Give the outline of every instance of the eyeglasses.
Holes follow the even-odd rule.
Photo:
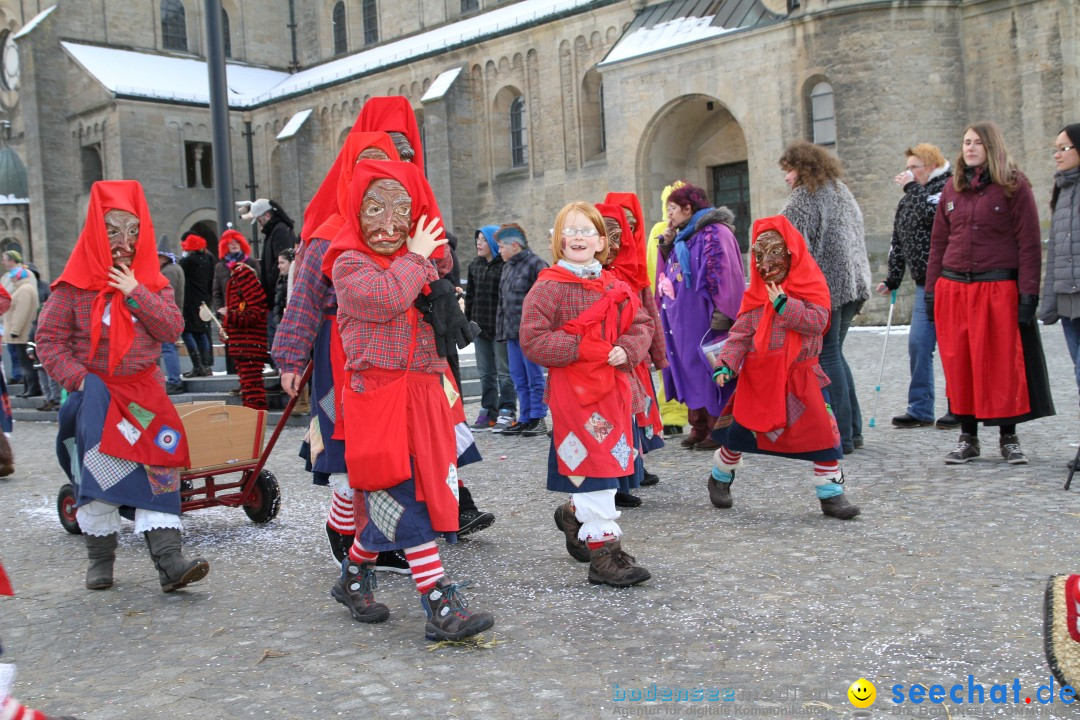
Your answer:
[[[562,237],[567,238],[571,238],[575,236],[590,238],[597,236],[599,234],[595,227],[582,228],[564,227],[561,231]]]
[[[1059,154],[1063,154],[1075,148],[1077,146],[1071,146],[1055,147],[1052,152],[1055,155]]]

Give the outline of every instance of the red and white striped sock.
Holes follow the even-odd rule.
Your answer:
[[[441,561],[435,541],[405,549],[405,555],[410,567],[411,573],[418,590],[422,594],[426,594],[445,573]]]
[[[351,535],[355,533],[353,498],[342,495],[336,489],[332,495],[332,503],[329,512],[327,523],[333,530],[343,535]]]
[[[367,550],[361,545],[359,536],[356,536],[353,543],[348,552],[348,557],[350,561],[357,564],[370,563],[374,563],[379,553]]]
[[[822,478],[829,479],[838,478],[840,474],[838,460],[830,461],[814,461],[814,473],[816,478]]]
[[[10,697],[0,703],[0,720],[48,720],[47,716],[39,711],[29,709],[24,706],[13,698]]]
[[[593,550],[597,549],[602,546],[608,541],[616,539],[617,536],[608,534],[603,536],[600,540],[596,541],[592,540],[587,540],[586,543],[589,549]]]
[[[731,466],[735,465],[740,461],[742,453],[730,450],[724,446],[721,446],[718,451],[720,461],[725,465]]]

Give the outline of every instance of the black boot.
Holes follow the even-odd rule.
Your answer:
[[[842,494],[827,498],[819,499],[822,511],[824,515],[844,520],[849,520],[859,515],[861,511],[859,507],[854,505],[850,504],[844,494]]]
[[[733,500],[730,488],[734,480],[734,470],[731,473],[732,480],[728,482],[717,481],[710,473],[708,480],[708,489],[710,500],[715,507],[722,509],[728,509],[733,507]]]
[[[90,564],[86,576],[86,588],[94,590],[107,589],[113,587],[113,568],[118,540],[117,532],[104,536],[85,535]]]
[[[337,565],[341,565],[354,541],[354,536],[343,534],[338,532],[327,523],[325,527],[331,552]]]
[[[158,528],[143,533],[154,563],[158,570],[162,592],[169,593],[202,579],[209,573],[209,563],[201,558],[186,560],[181,553],[182,544],[180,530],[173,528]]]
[[[556,509],[554,515],[555,524],[560,531],[564,532],[567,552],[576,560],[580,562],[589,562],[591,555],[587,545],[577,537],[582,524],[576,517],[568,501]]]
[[[214,360],[213,349],[212,346],[209,351],[202,353],[203,375],[204,376],[208,377],[213,375]]]
[[[189,378],[201,377],[205,376],[205,367],[200,356],[197,352],[196,354],[190,356],[193,366],[191,371],[182,373],[182,377]]]
[[[468,586],[469,581],[454,583],[444,576],[438,580],[433,588],[421,596],[422,605],[428,618],[425,628],[425,637],[430,640],[458,640],[475,635],[492,627],[494,623],[494,616],[488,612],[473,612],[468,609],[468,602],[460,592],[461,588]]]
[[[355,563],[347,558],[342,564],[342,573],[332,588],[331,597],[346,606],[355,620],[366,623],[379,623],[388,619],[390,614],[388,607],[374,600],[373,592],[377,585],[374,563]]]

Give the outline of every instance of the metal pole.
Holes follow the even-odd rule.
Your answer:
[[[231,171],[231,154],[224,45],[222,30],[222,10],[220,0],[205,0],[206,53],[210,95],[210,108],[212,131],[213,165],[213,179],[217,209],[218,234],[223,233],[232,221],[234,209],[233,200],[233,181]]]

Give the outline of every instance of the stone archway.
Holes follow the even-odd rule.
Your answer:
[[[716,98],[701,93],[677,98],[660,109],[649,122],[639,148],[637,166],[640,193],[647,216],[659,218],[662,188],[676,180],[681,179],[703,188],[714,203],[727,205],[736,215],[736,234],[742,244],[746,244],[751,218],[748,159],[745,135],[741,126],[724,104]]]

